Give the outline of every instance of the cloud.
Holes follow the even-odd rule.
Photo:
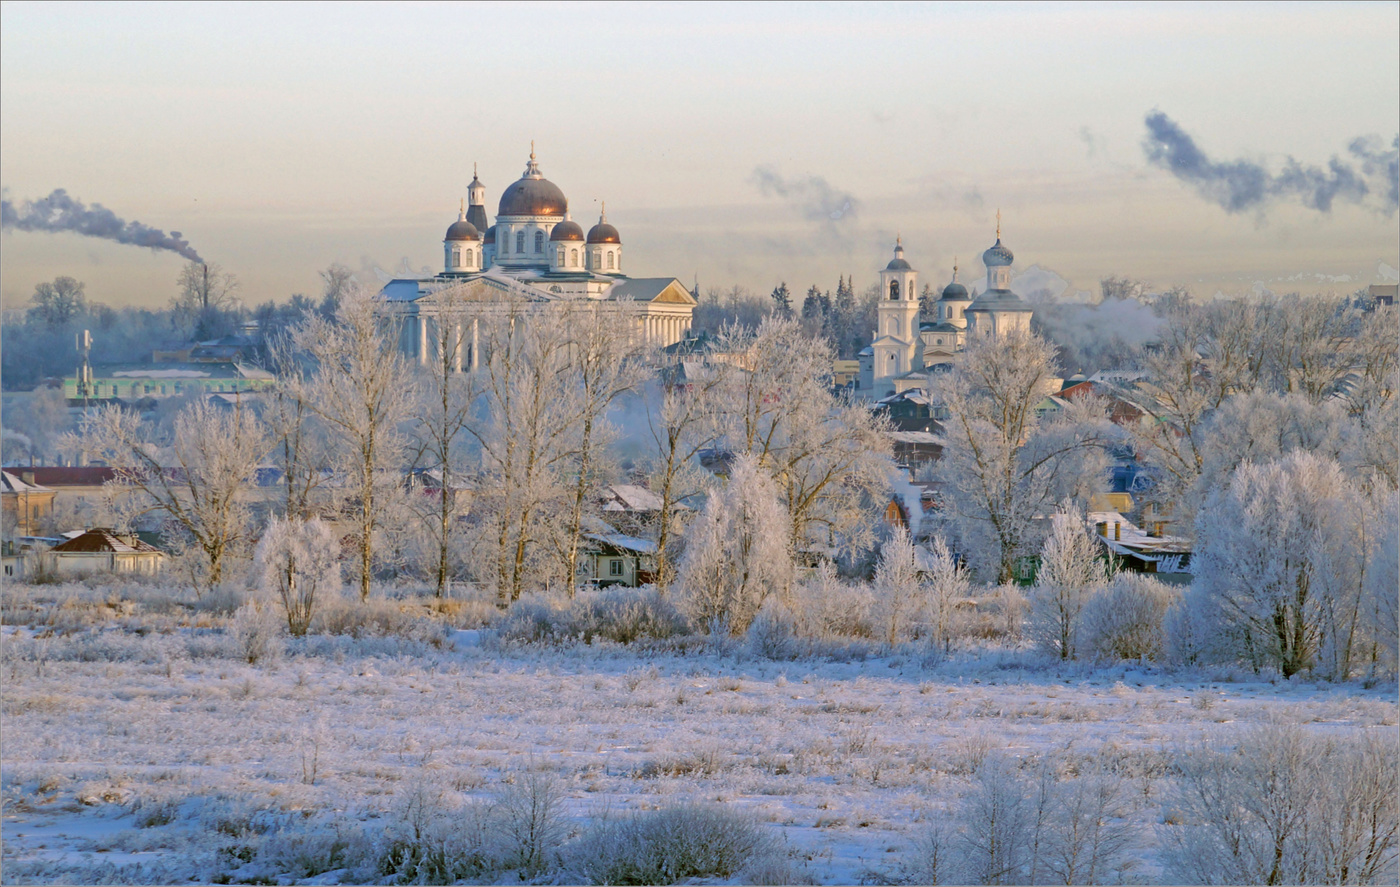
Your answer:
[[[811,221],[833,224],[855,220],[860,205],[858,200],[850,193],[833,186],[822,177],[814,175],[784,179],[772,165],[761,165],[754,170],[751,179],[764,195],[781,198],[802,213],[803,217]]]
[[[1248,160],[1217,161],[1209,157],[1177,123],[1160,111],[1153,111],[1144,118],[1148,133],[1142,144],[1148,164],[1168,171],[1179,180],[1192,186],[1200,195],[1231,213],[1263,209],[1277,200],[1295,199],[1309,209],[1328,214],[1337,200],[1360,204],[1373,191],[1369,179],[1380,179],[1381,210],[1391,216],[1397,209],[1396,161],[1398,150],[1386,151],[1375,138],[1355,138],[1348,151],[1361,162],[1360,168],[1334,155],[1325,167],[1304,164],[1290,156],[1281,172],[1275,175],[1261,164]],[[1400,136],[1395,145],[1400,150]]]

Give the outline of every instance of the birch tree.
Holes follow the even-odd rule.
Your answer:
[[[461,452],[471,414],[473,391],[468,362],[472,330],[476,321],[460,287],[447,286],[429,296],[436,313],[429,323],[428,350],[416,376],[417,421],[413,424],[418,466],[438,473],[440,480],[439,495],[430,501],[431,508],[416,508],[417,517],[428,529],[434,553],[433,578],[436,596],[440,598],[447,592],[451,575],[452,531],[457,512],[454,491],[459,484]]]
[[[388,333],[392,322],[383,315],[380,298],[357,284],[344,292],[332,321],[312,314],[293,333],[293,345],[310,359],[315,369],[311,377],[293,381],[299,396],[325,425],[334,443],[333,459],[345,508],[353,517],[360,600],[368,599],[375,558],[375,536],[382,519],[384,506],[399,485],[405,441],[399,427],[407,418],[410,401],[408,369]]]
[[[1077,657],[1081,613],[1093,590],[1105,580],[1105,569],[1099,557],[1099,546],[1086,530],[1084,515],[1071,502],[1066,502],[1053,514],[1051,531],[1041,550],[1040,563],[1032,596],[1031,630],[1033,635],[1043,649],[1056,653],[1063,661]]]
[[[660,395],[646,399],[648,428],[654,446],[651,465],[652,487],[661,503],[657,518],[657,587],[664,594],[670,586],[675,574],[676,536],[683,500],[704,491],[708,475],[696,463],[697,455],[715,442],[719,429],[711,419],[715,411],[714,398],[721,377],[695,361],[682,382],[680,375],[684,368],[678,363],[663,368]]]
[[[195,580],[195,593],[217,586],[225,577],[228,560],[249,537],[249,516],[245,493],[253,484],[257,466],[270,445],[265,427],[251,411],[239,406],[227,411],[199,400],[178,414],[168,435],[160,435],[152,424],[118,407],[107,407],[85,415],[78,430],[79,444],[84,454],[116,469],[115,484],[139,491],[134,504],[144,511],[156,511],[191,540],[202,557],[202,568]]]

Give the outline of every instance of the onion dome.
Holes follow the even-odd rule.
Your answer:
[[[984,265],[988,267],[1009,266],[1013,263],[1014,257],[1013,253],[1002,244],[1000,236],[1001,217],[999,209],[997,215],[996,243],[983,254]]]
[[[1008,248],[1004,246],[998,236],[996,243],[983,253],[983,262],[987,267],[1008,266],[1014,262],[1014,255]]]
[[[581,242],[585,239],[581,226],[566,217],[565,221],[557,224],[553,227],[550,237],[550,242],[561,242],[566,241]]]
[[[459,218],[447,230],[444,241],[478,241],[481,237],[480,232],[466,217],[465,210],[459,213]]]
[[[902,238],[897,237],[897,243],[894,253],[894,257],[887,265],[885,270],[890,271],[909,271],[913,270],[911,265],[904,258],[904,251],[902,247]]]
[[[954,264],[952,280],[943,290],[940,299],[946,301],[967,301],[971,299],[968,291],[965,286],[960,283],[957,278],[958,269],[956,264]]]
[[[557,186],[543,178],[536,161],[532,142],[532,149],[526,169],[521,178],[506,188],[501,197],[498,208],[498,216],[515,216],[564,215],[567,209],[567,199]]]
[[[606,221],[605,202],[601,209],[599,222],[589,230],[586,241],[590,244],[602,244],[607,243],[620,244],[620,236],[616,228]]]

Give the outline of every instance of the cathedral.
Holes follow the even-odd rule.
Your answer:
[[[399,350],[413,361],[428,360],[434,321],[450,290],[454,301],[476,305],[471,343],[462,359],[465,369],[477,366],[477,321],[513,306],[528,313],[555,311],[565,304],[591,303],[616,312],[621,329],[644,343],[665,346],[680,341],[688,333],[695,301],[684,285],[675,278],[628,278],[623,272],[623,243],[619,230],[607,221],[605,204],[598,220],[586,233],[580,224],[572,220],[564,192],[542,175],[533,146],[523,175],[502,192],[493,225],[486,215],[486,189],[475,172],[457,219],[448,226],[443,241],[443,271],[431,277],[392,279],[380,293],[399,321]]]
[[[957,278],[958,269],[955,262],[951,282],[944,287],[931,319],[921,319],[917,272],[905,258],[901,239],[897,239],[893,257],[880,273],[880,300],[872,343],[859,354],[859,394],[876,400],[912,388],[926,388],[929,376],[961,350],[969,333],[983,332],[995,334],[1013,329],[1029,330],[1033,308],[1010,289],[1013,253],[1001,243],[999,213],[996,243],[982,254],[987,273],[986,290],[974,299]]]

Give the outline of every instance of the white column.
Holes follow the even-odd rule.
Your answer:
[[[474,317],[472,320],[472,346],[470,364],[472,370],[478,369],[479,365],[479,319]]]
[[[426,365],[428,361],[428,348],[427,317],[420,314],[418,326],[419,351],[418,356],[420,365]]]

